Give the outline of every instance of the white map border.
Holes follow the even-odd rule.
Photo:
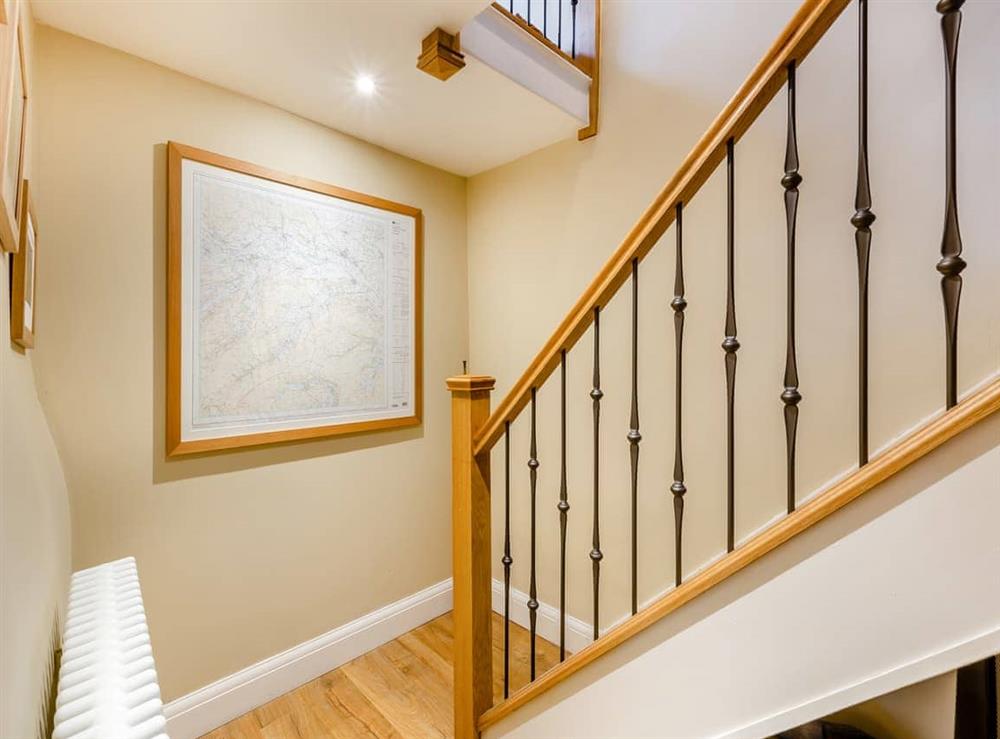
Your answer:
[[[329,195],[307,190],[186,158],[181,161],[181,347],[180,420],[181,442],[233,437],[254,434],[341,425],[366,421],[410,418],[417,414],[416,321],[417,317],[416,294],[416,220],[413,216],[381,209]],[[406,229],[409,243],[409,336],[407,382],[408,395],[404,406],[397,408],[387,407],[379,409],[330,412],[322,410],[279,420],[254,420],[246,422],[217,422],[209,424],[194,424],[194,385],[198,376],[197,357],[197,333],[194,313],[197,300],[197,267],[194,219],[195,212],[193,180],[196,174],[207,174],[286,196],[290,195],[326,205],[334,203],[339,207],[400,224]],[[386,310],[386,398],[391,398],[391,354],[389,344],[392,333],[392,311]],[[392,247],[387,247],[386,272],[386,298],[388,303],[392,278]]]

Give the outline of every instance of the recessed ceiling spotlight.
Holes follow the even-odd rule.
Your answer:
[[[371,96],[375,93],[376,85],[374,78],[370,75],[364,74],[359,74],[355,80],[355,86],[357,91],[361,94],[367,96]]]

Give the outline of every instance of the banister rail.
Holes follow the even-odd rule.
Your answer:
[[[485,712],[478,720],[479,731],[493,725],[610,651],[653,625],[685,604],[729,578],[789,540],[801,534],[897,473],[921,459],[959,434],[1000,411],[1000,379],[995,379],[888,448],[865,465],[831,486],[772,526],[759,533],[697,575],[665,594],[635,615],[612,629],[590,644]]]
[[[957,210],[956,66],[963,0],[939,0],[937,6],[945,53],[945,226],[938,265],[945,313],[946,412],[868,461],[868,268],[874,215],[868,168],[868,0],[853,0],[857,7],[858,172],[853,224],[858,268],[858,469],[800,506],[796,494],[796,450],[800,386],[796,345],[796,226],[801,175],[796,128],[796,69],[852,0],[803,0],[795,15],[627,235],[493,413],[488,413],[492,378],[465,376],[448,380],[453,397],[455,603],[456,623],[456,738],[470,739],[568,676],[813,525],[986,416],[1000,411],[1000,375],[958,403],[958,313],[964,262]],[[783,167],[775,166],[775,191],[785,205],[785,362],[779,406],[784,418],[787,515],[736,546],[735,412],[738,338],[735,275],[737,197],[734,177],[737,143],[784,85],[787,92],[786,146]],[[723,341],[726,403],[726,556],[684,580],[682,536],[686,488],[682,447],[682,377],[685,310],[682,222],[683,210],[725,158],[726,162],[726,309]],[[673,223],[676,242],[673,300],[675,383],[674,409],[675,437],[673,480],[667,484],[674,506],[674,588],[640,611],[638,607],[640,442],[639,401],[639,264]],[[602,632],[600,624],[602,459],[601,313],[628,279],[631,283],[631,402],[626,434],[630,473],[631,619]],[[587,330],[593,335],[593,379],[588,393],[593,412],[592,547],[593,643],[570,656],[566,647],[567,528],[571,517],[566,478],[567,418],[566,355]],[[559,645],[560,664],[538,676],[536,669],[537,612],[540,605],[536,574],[538,469],[541,463],[537,439],[538,391],[558,366],[561,370],[559,420]],[[522,564],[530,578],[530,592],[523,595],[529,616],[529,684],[511,686],[509,630],[513,556],[510,545],[510,426],[530,403],[530,444],[526,457],[530,495],[530,553]],[[492,705],[489,619],[490,462],[492,447],[504,436],[503,666],[502,704]]]
[[[541,386],[560,364],[562,353],[571,349],[593,322],[595,309],[605,306],[632,273],[633,262],[641,261],[673,222],[677,205],[689,202],[726,156],[727,142],[736,141],[745,133],[786,81],[789,62],[799,64],[847,6],[851,0],[805,0],[777,39],[691,151],[677,171],[652,202],[522,375],[490,416],[474,441],[474,454],[478,456],[489,451],[503,435],[506,423],[513,421],[529,402],[532,390]]]

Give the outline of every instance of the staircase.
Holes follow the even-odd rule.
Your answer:
[[[962,398],[959,393],[957,340],[964,270],[957,203],[957,58],[963,1],[942,0],[938,4],[947,84],[942,113],[948,123],[944,146],[944,226],[938,263],[944,328],[942,346],[942,410],[930,419],[913,419],[913,431],[878,451],[869,447],[869,262],[878,232],[869,166],[868,1],[856,0],[857,24],[858,116],[855,152],[858,161],[853,213],[848,213],[857,257],[857,291],[842,298],[857,314],[857,468],[820,490],[798,490],[796,460],[801,391],[796,340],[796,221],[801,183],[796,125],[796,73],[812,50],[851,3],[847,0],[805,0],[797,12],[494,411],[489,412],[493,377],[467,374],[447,380],[453,399],[453,508],[456,737],[473,737],[510,722],[542,696],[602,664],[600,660],[650,634],[667,617],[734,582],[739,573],[795,541],[807,541],[821,523],[852,502],[888,488],[892,480],[953,439],[988,420],[1000,407],[1000,379],[991,374]],[[740,140],[781,90],[785,98],[787,139],[780,183],[786,216],[785,275],[780,288],[786,300],[784,369],[776,405],[783,420],[785,514],[765,528],[740,541],[736,524],[738,506],[755,491],[740,488],[736,479],[737,393],[770,390],[738,386],[740,346],[734,267],[737,251],[735,170]],[[511,608],[511,426],[518,420],[528,428],[530,553],[519,558],[531,570],[527,606],[532,641],[538,629],[539,597],[536,574],[536,529],[539,457],[537,418],[538,393],[554,373],[558,375],[559,449],[545,458],[559,460],[560,575],[558,593],[560,664],[538,675],[531,652],[529,685],[513,690],[505,678],[504,700],[494,705],[490,688],[491,658],[490,628],[492,536],[503,537],[504,618],[509,623]],[[648,603],[640,602],[638,520],[644,515],[638,493],[640,460],[645,454],[639,410],[639,289],[641,264],[672,225],[674,240],[674,291],[671,303],[674,340],[673,475],[660,486],[673,497],[674,586]],[[631,529],[631,617],[609,625],[602,618],[601,578],[604,555],[601,546],[602,463],[623,450],[602,447],[602,364],[619,358],[601,355],[601,313],[624,287],[631,298],[630,419],[624,434],[631,482],[629,510],[612,513],[629,518]],[[684,448],[685,415],[692,406],[683,381],[693,364],[723,368],[726,422],[718,459],[725,469],[723,490],[699,491],[702,495],[723,495],[726,524],[726,554],[694,574],[684,568],[686,486]],[[683,221],[688,206],[721,163],[726,162],[726,302],[720,352],[715,357],[686,356],[683,342],[686,312]],[[592,643],[571,654],[567,646],[567,555],[567,446],[588,446],[592,459],[591,610]],[[591,362],[591,429],[567,424],[567,358],[583,335],[592,336],[593,356],[574,356],[574,362]],[[789,729],[802,717],[789,712],[746,733]],[[504,495],[504,520],[492,521],[490,497]],[[991,653],[971,650],[953,656],[971,661]],[[985,441],[998,447],[995,423]],[[509,675],[509,650],[504,643],[505,676]],[[620,669],[634,653],[615,663]]]

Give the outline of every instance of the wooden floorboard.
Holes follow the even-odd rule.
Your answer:
[[[202,739],[314,739],[320,737],[335,737],[339,739],[408,739],[440,737],[452,738],[453,692],[452,671],[453,621],[448,613],[210,732]],[[530,639],[526,630],[512,622],[510,656],[511,692],[527,684],[530,673]],[[503,700],[503,623],[501,617],[493,614],[493,649],[494,701]],[[540,638],[536,642],[536,669],[539,676],[558,662],[558,647]]]

